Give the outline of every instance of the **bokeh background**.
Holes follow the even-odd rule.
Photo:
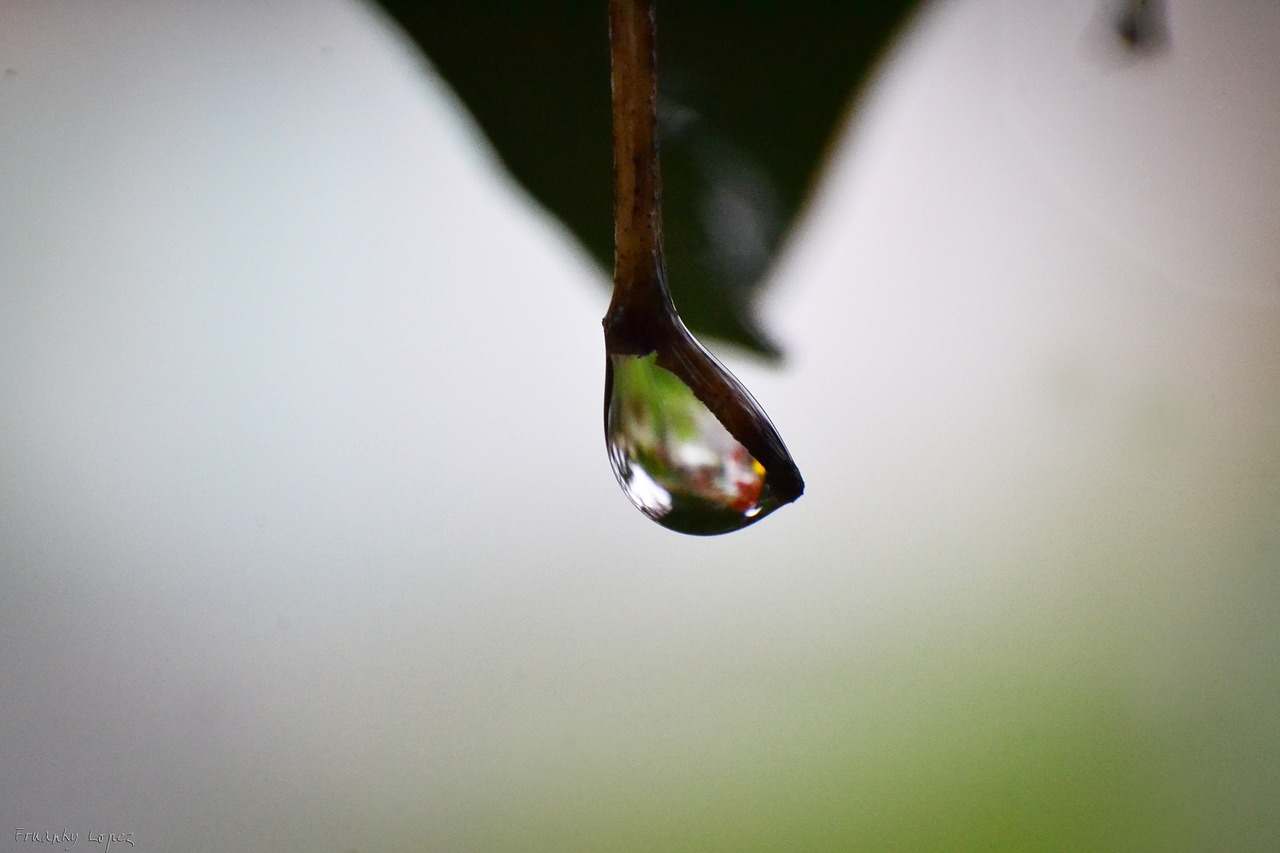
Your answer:
[[[1280,83],[1280,5],[1168,2],[1165,48],[1137,56],[1112,44],[1102,4],[945,0],[919,10],[838,133],[809,202],[788,233],[758,308],[787,357],[778,367],[732,348],[718,350],[772,414],[808,480],[805,498],[743,533],[708,540],[680,537],[642,519],[612,482],[601,437],[605,276],[576,238],[512,181],[460,102],[380,10],[344,0],[214,4],[0,3],[0,851],[33,849],[17,832],[131,833],[137,850],[463,850],[1268,851],[1280,848]]]

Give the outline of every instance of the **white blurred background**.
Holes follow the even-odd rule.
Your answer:
[[[680,537],[644,520],[621,495],[606,464],[601,425],[605,275],[503,175],[492,153],[427,65],[368,7],[337,0],[207,4],[8,0],[0,9],[0,852],[36,849],[20,832],[131,833],[136,850],[1280,850],[1280,32],[1280,3],[1169,2],[1169,49],[1137,60],[1106,51],[1096,2],[950,0],[921,13],[838,142],[816,197],[777,270],[766,308],[790,353],[782,370],[725,355],[774,418],[809,482],[805,498],[743,533],[708,540]]]

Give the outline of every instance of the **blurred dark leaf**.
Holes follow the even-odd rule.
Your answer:
[[[695,333],[735,343],[765,356],[778,356],[778,349],[758,323],[753,306],[755,294],[785,232],[801,207],[828,143],[858,88],[915,0],[821,2],[817,0],[659,3],[657,11],[665,237],[670,284],[680,313]],[[446,2],[379,1],[421,48],[473,114],[516,179],[570,228],[605,269],[612,269],[612,179],[607,2],[537,2],[529,0]]]

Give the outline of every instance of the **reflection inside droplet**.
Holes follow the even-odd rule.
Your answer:
[[[656,364],[656,352],[645,356],[611,355],[608,360],[606,434],[610,460],[621,487],[633,504],[653,520],[678,532],[699,535],[726,533],[753,523],[781,505],[766,482],[766,468],[740,444],[680,378]]]

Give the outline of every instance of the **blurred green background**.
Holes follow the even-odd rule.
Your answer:
[[[600,424],[607,275],[590,244],[512,177],[515,158],[461,88],[371,3],[0,3],[0,662],[0,850],[25,850],[16,830],[133,833],[138,850],[938,850],[1271,851],[1280,848],[1280,358],[1280,214],[1279,5],[1169,3],[1167,49],[1137,57],[1114,45],[1106,4],[951,0],[920,9],[844,119],[838,97],[808,139],[829,154],[791,173],[789,199],[753,317],[787,357],[781,369],[745,353],[741,330],[720,353],[771,414],[806,476],[807,495],[749,530],[708,541],[673,535],[636,514],[610,475]],[[728,111],[702,141],[739,139],[735,121],[752,124],[751,162],[767,163],[792,124],[779,93],[760,127]],[[526,130],[541,155],[605,130],[584,109],[554,140]],[[820,49],[859,67],[870,56],[858,36],[835,26]],[[809,22],[767,55],[802,56],[819,25]],[[521,98],[548,90],[527,58]],[[675,46],[683,29],[673,11],[660,36]],[[729,169],[727,198],[754,183]],[[743,224],[730,203],[707,221]],[[687,84],[715,92],[719,71]],[[767,58],[741,73],[772,76]]]

